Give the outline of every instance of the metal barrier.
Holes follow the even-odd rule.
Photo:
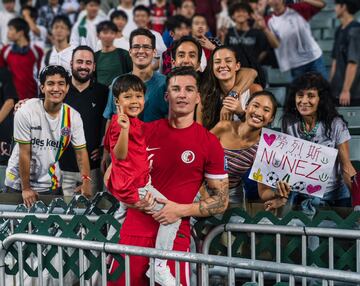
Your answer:
[[[39,277],[38,285],[43,286],[42,275],[42,245],[48,245],[57,246],[59,261],[62,262],[62,253],[64,247],[76,248],[80,249],[79,254],[79,261],[82,261],[81,256],[84,251],[97,251],[101,253],[101,286],[106,285],[107,281],[106,254],[121,254],[125,255],[125,276],[126,286],[131,285],[130,274],[129,255],[136,255],[145,256],[150,258],[150,267],[151,271],[150,280],[150,285],[155,285],[154,278],[154,259],[159,258],[171,260],[175,260],[176,267],[176,284],[180,286],[180,267],[179,262],[200,263],[204,265],[217,265],[229,268],[229,285],[235,285],[235,269],[240,268],[258,272],[258,285],[264,285],[264,272],[278,273],[289,276],[289,286],[295,286],[295,276],[318,278],[322,280],[322,285],[328,285],[328,281],[340,281],[348,283],[358,283],[360,280],[360,274],[336,270],[332,270],[303,266],[299,266],[295,267],[291,264],[284,264],[273,262],[252,260],[248,259],[189,253],[174,251],[164,251],[151,248],[138,247],[102,242],[94,242],[90,243],[85,241],[66,238],[57,238],[28,234],[15,234],[3,240],[0,251],[0,286],[5,286],[5,260],[6,250],[14,243],[18,244],[19,251],[19,263],[20,285],[23,285],[24,272],[21,245],[24,242],[37,244],[37,252],[39,259],[38,269]],[[58,269],[59,275],[59,285],[63,286],[63,265],[61,262]],[[81,262],[79,265],[81,277],[85,270],[84,266]],[[80,286],[84,285],[84,279],[80,279]],[[201,285],[204,286],[209,285],[204,280]]]
[[[360,230],[351,230],[330,228],[308,227],[285,226],[275,225],[266,225],[262,224],[257,225],[251,224],[234,224],[230,223],[217,226],[210,231],[203,242],[202,249],[202,254],[209,255],[210,246],[214,239],[219,235],[225,232],[227,233],[227,256],[232,257],[232,232],[250,233],[251,245],[251,259],[256,261],[256,234],[274,234],[276,241],[276,262],[281,264],[281,248],[282,250],[281,239],[281,235],[293,235],[301,236],[301,260],[302,266],[307,266],[307,240],[309,236],[316,236],[328,238],[328,249],[329,269],[331,272],[334,268],[334,238],[349,239],[356,240],[356,272],[360,273]],[[207,265],[201,265],[201,280],[207,285],[209,274],[209,269]],[[234,270],[230,269],[228,273],[229,281],[233,282]],[[256,273],[252,271],[251,273],[252,281],[256,282]],[[276,277],[276,282],[281,282],[280,270]],[[307,282],[306,277],[302,277],[302,285],[306,286]],[[330,281],[329,286],[334,285],[334,281]],[[349,275],[352,273],[347,271],[345,275]],[[360,283],[358,279],[357,283]]]

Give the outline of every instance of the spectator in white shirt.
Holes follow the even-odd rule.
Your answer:
[[[86,45],[90,47],[95,51],[97,47],[97,40],[96,25],[102,21],[107,19],[99,13],[100,7],[100,0],[86,0],[85,5],[86,15],[79,17],[72,29],[70,40],[70,44],[76,46],[82,45]]]
[[[41,70],[44,66],[53,65],[60,65],[64,67],[71,74],[71,68],[70,64],[72,56],[73,51],[76,47],[69,44],[69,40],[71,29],[71,23],[68,17],[64,15],[59,15],[54,17],[53,21],[51,24],[51,30],[53,47],[47,52],[43,58]]]
[[[124,11],[127,15],[128,19],[127,23],[124,29],[123,33],[126,38],[129,38],[132,31],[136,29],[137,27],[133,19],[133,11],[134,9],[133,0],[119,0],[119,6],[115,8],[110,10],[111,11],[107,14],[110,16],[112,12],[113,12],[116,10],[120,10]]]
[[[37,9],[31,6],[24,6],[22,9],[22,15],[24,19],[28,24],[30,28],[30,42],[35,44],[44,50],[46,45],[47,37],[48,33],[46,27],[39,25],[36,23],[38,16],[38,14]]]
[[[8,22],[16,16],[15,9],[15,1],[13,0],[2,0],[3,8],[3,9],[0,13],[0,17],[1,21],[0,22],[0,48],[8,43],[7,33],[8,29]]]

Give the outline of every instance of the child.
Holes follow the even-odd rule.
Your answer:
[[[122,214],[121,224],[126,213],[126,204],[134,205],[149,192],[156,198],[160,198],[164,199],[166,198],[151,185],[149,173],[150,169],[146,147],[145,139],[142,134],[143,122],[137,118],[144,108],[146,87],[142,81],[136,75],[126,74],[117,78],[113,85],[113,92],[118,113],[113,116],[105,137],[105,147],[110,150],[112,162],[104,176],[105,184],[110,192],[121,202],[120,210]],[[155,246],[157,249],[168,250],[172,250],[174,240],[181,221],[179,220],[171,225],[160,225]],[[166,264],[167,261],[162,259],[155,259],[155,282],[161,285],[176,285],[175,280]],[[152,211],[159,211],[164,205],[156,203]],[[149,271],[145,275],[150,276]]]

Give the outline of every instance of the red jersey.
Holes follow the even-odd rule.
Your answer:
[[[166,197],[170,200],[177,203],[186,204],[192,203],[205,177],[211,179],[218,179],[227,178],[227,174],[224,170],[224,152],[217,138],[203,127],[195,122],[189,127],[181,129],[177,129],[170,126],[167,119],[163,119],[144,124],[145,135],[146,139],[151,171],[152,185]],[[157,231],[159,224],[149,215],[134,209],[128,209],[127,215],[121,231],[121,235],[129,235],[147,237],[156,237]],[[182,223],[178,232],[188,238],[190,237],[190,232],[189,219],[182,219]]]
[[[163,32],[165,27],[165,23],[169,16],[170,17],[173,13],[173,6],[171,5],[166,4],[160,7],[155,4],[151,6],[151,21],[152,29],[160,33],[161,35]]]
[[[10,71],[12,75],[13,81],[18,94],[19,100],[36,97],[38,93],[37,84],[34,77],[37,71],[39,71],[43,52],[40,48],[35,45],[29,46],[29,50],[25,53],[21,53],[13,52],[11,48],[7,45],[2,48],[0,58],[0,67],[7,66]],[[36,51],[37,55],[34,54]]]
[[[127,158],[124,160],[117,160],[113,152],[115,146],[121,131],[121,128],[117,121],[118,117],[116,113],[112,118],[108,129],[105,136],[105,147],[110,150],[112,162],[112,168],[107,187],[110,192],[118,199],[123,202],[129,204],[134,204],[139,200],[138,189],[145,186],[149,179],[149,163],[147,158],[147,154],[143,127],[144,123],[137,118],[130,118],[130,123],[128,149]]]

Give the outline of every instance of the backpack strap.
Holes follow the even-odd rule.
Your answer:
[[[50,57],[52,52],[52,49],[51,49],[47,51],[44,58],[44,62],[45,66],[48,66],[50,61]]]

